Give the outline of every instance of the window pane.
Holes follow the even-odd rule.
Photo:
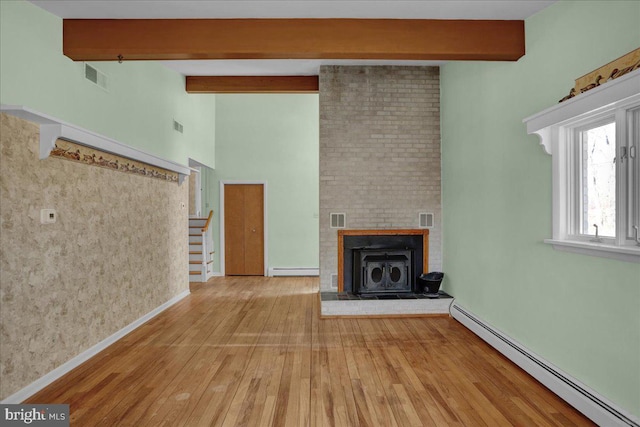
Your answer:
[[[632,118],[628,145],[629,159],[626,164],[627,168],[627,215],[628,219],[626,236],[635,240],[636,236],[634,226],[640,227],[640,109],[637,109],[632,112]]]
[[[582,234],[595,234],[594,224],[598,226],[599,234],[603,236],[615,237],[615,218],[616,214],[615,207],[616,185],[615,177],[616,173],[614,160],[615,156],[615,122],[581,132],[582,149],[581,176],[582,180],[581,229]]]

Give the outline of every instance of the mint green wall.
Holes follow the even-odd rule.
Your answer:
[[[202,167],[201,186],[202,190],[201,197],[201,202],[202,212],[203,216],[207,216],[210,210],[214,209],[217,202],[213,199],[217,194],[217,187],[218,183],[215,177],[215,170],[207,167]],[[217,235],[217,228],[215,232]]]
[[[109,77],[109,89],[105,91],[85,80],[83,62],[74,62],[62,55],[62,20],[30,3],[21,1],[0,1],[0,101],[4,104],[23,105],[146,151],[183,164],[191,157],[206,165],[214,167],[214,133],[215,97],[211,95],[189,95],[185,92],[183,76],[155,62],[96,62],[91,64]],[[173,118],[184,124],[184,135],[173,130]]]
[[[551,237],[551,156],[544,153],[536,136],[527,135],[522,119],[557,103],[574,86],[574,79],[640,46],[640,1],[559,2],[526,20],[526,56],[514,63],[447,63],[441,72],[444,252],[445,289],[455,296],[459,303],[631,413],[640,416],[640,264],[624,262],[555,251],[541,240]]]
[[[269,267],[318,267],[319,233],[318,229],[319,179],[319,117],[318,96],[313,94],[279,95],[266,94],[262,95],[216,95],[216,156],[217,160],[215,174],[217,180],[265,180],[268,184],[267,206],[268,226]],[[219,271],[219,241],[216,241],[215,271]],[[219,212],[219,190],[216,184],[215,212]],[[220,216],[214,215],[217,222]]]

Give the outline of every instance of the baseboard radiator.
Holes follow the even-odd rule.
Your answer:
[[[319,276],[319,268],[292,267],[274,267],[268,269],[268,276],[272,277],[279,276]]]
[[[526,348],[503,333],[486,323],[454,301],[450,307],[450,315],[481,338],[548,388],[587,417],[599,425],[609,427],[619,426],[624,427],[640,427],[640,420],[636,417],[620,408],[588,387]]]

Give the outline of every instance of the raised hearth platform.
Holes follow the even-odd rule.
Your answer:
[[[346,292],[320,292],[321,317],[397,317],[404,316],[408,317],[415,316],[448,315],[450,306],[454,298],[441,290],[437,295],[430,295],[407,293],[409,294],[377,295],[358,295]]]

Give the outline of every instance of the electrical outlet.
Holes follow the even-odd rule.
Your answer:
[[[52,224],[56,222],[57,220],[57,214],[56,210],[52,209],[41,209],[41,213],[40,218],[41,224]]]

